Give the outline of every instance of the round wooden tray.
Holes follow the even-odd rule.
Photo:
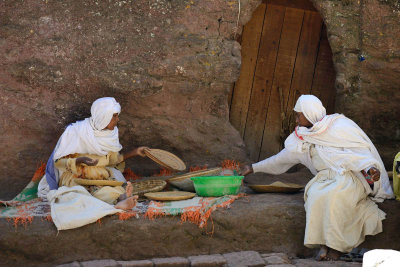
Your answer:
[[[196,194],[191,192],[179,191],[169,191],[167,192],[159,192],[149,193],[143,194],[148,198],[153,200],[166,201],[172,201],[183,200],[193,198]]]
[[[168,183],[185,191],[195,192],[195,190],[193,182],[190,178],[195,176],[199,176],[214,175],[219,174],[222,170],[222,168],[218,167],[210,169],[209,169],[190,172],[172,177],[166,180]]]
[[[132,183],[133,189],[133,195],[142,195],[149,192],[157,192],[162,190],[166,187],[167,183],[165,181],[161,180],[143,180],[145,181],[140,181]]]
[[[81,185],[85,185],[106,186],[122,186],[123,184],[124,183],[120,181],[108,180],[93,180],[89,179],[75,178],[74,180],[77,184]]]
[[[182,171],[186,169],[186,165],[185,164],[180,158],[173,154],[167,151],[159,149],[145,149],[144,151],[145,155],[160,165],[169,169],[177,171]]]
[[[208,169],[190,172],[172,177],[167,180],[167,182],[172,182],[177,181],[184,180],[188,178],[196,176],[200,176],[213,175],[218,173],[222,171],[222,168],[220,167],[216,167],[214,168]]]
[[[248,185],[251,189],[257,192],[264,193],[289,193],[296,192],[301,190],[305,187],[304,186],[297,184],[289,183],[285,183],[278,181],[268,185]]]

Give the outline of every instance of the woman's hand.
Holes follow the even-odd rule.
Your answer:
[[[125,154],[124,155],[124,160],[125,160],[132,157],[137,156],[145,157],[147,155],[143,152],[147,149],[149,149],[148,147],[142,146],[143,147],[138,147],[130,151]]]
[[[78,157],[76,160],[76,165],[84,164],[88,166],[95,166],[98,162],[98,160],[97,159],[93,159],[88,157]]]
[[[147,149],[149,149],[148,147],[142,146],[143,147],[138,147],[136,150],[136,154],[142,157],[146,157],[146,155],[144,151]]]
[[[245,165],[241,171],[241,175],[244,176],[245,176],[254,172],[252,166],[250,165]]]
[[[375,182],[380,180],[380,172],[377,168],[373,167],[371,167],[368,171],[368,173]]]

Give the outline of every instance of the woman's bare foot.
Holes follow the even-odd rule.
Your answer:
[[[132,183],[128,181],[127,184],[126,188],[125,189],[126,192],[125,193],[126,197],[128,198],[132,196],[133,188]]]
[[[121,201],[126,199],[132,196],[133,191],[133,187],[131,182],[127,182],[127,184],[125,188],[125,193],[121,194],[118,199],[118,201]]]
[[[339,251],[335,250],[331,248],[329,248],[329,251],[326,257],[326,260],[335,261],[339,260],[343,253]]]
[[[326,260],[328,253],[329,248],[327,246],[323,245],[321,245],[320,249],[316,257],[317,262],[318,261],[322,261]]]
[[[129,210],[130,210],[136,206],[138,197],[139,196],[135,195],[125,199],[117,203],[115,206],[116,209]]]

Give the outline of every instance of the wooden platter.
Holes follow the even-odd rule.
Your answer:
[[[166,181],[170,184],[181,189],[186,191],[195,192],[195,190],[193,182],[190,178],[196,176],[208,176],[215,175],[219,174],[222,170],[223,169],[219,167],[215,167],[217,168],[213,168],[204,170],[195,171],[175,176],[168,179]]]
[[[96,186],[122,186],[123,184],[124,183],[120,181],[110,180],[95,180],[89,179],[75,178],[74,180],[77,184],[81,185]]]
[[[167,192],[161,192],[147,193],[143,195],[147,197],[148,198],[153,200],[164,201],[172,201],[183,200],[193,198],[196,194],[191,192],[179,191],[169,191]]]
[[[289,183],[285,183],[278,181],[268,185],[248,185],[251,189],[257,192],[262,193],[291,193],[296,192],[301,190],[305,187],[304,186],[297,184]]]

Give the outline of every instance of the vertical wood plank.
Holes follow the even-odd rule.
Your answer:
[[[304,14],[304,10],[290,8],[286,8],[284,23],[282,31],[275,72],[267,113],[267,117],[263,129],[263,144],[260,146],[261,148],[258,159],[267,157],[277,153],[280,149],[280,139],[279,139],[281,127],[281,101],[283,101],[283,110],[285,108],[289,95],[297,52]],[[280,97],[280,89],[282,93],[282,97]]]
[[[239,78],[233,89],[230,111],[230,120],[233,126],[238,130],[243,138],[245,128],[253,80],[257,59],[258,52],[262,30],[266,6],[266,4],[262,4],[254,11],[252,18],[244,27],[241,46],[242,44],[242,64]]]
[[[293,108],[294,101],[296,100],[294,92],[298,91],[301,94],[308,94],[311,92],[313,79],[318,53],[318,49],[321,36],[322,19],[317,12],[305,11],[303,23],[294,71],[291,88],[291,92],[286,111],[287,112]]]
[[[319,50],[313,82],[311,93],[317,96],[323,103],[327,110],[327,114],[330,114],[334,112],[336,92],[335,84],[336,74],[333,64],[332,57],[332,52],[327,38],[326,27],[324,26],[321,32],[321,37]]]
[[[269,5],[268,4],[266,12],[260,46],[251,95],[249,108],[244,135],[244,141],[250,153],[250,157],[253,161],[258,159],[267,111],[267,107],[269,100],[270,92],[274,75],[275,64],[276,64],[279,42],[285,14],[285,8],[281,6]]]
[[[290,87],[288,99],[284,98],[283,108],[284,110],[284,117],[280,116],[280,128],[279,133],[276,128],[274,133],[269,133],[268,123],[266,124],[265,135],[274,134],[274,138],[280,140],[278,149],[277,145],[272,151],[268,152],[270,144],[269,142],[263,142],[260,157],[262,158],[270,155],[274,153],[274,151],[282,149],[282,144],[284,140],[294,129],[295,119],[293,115],[293,109],[296,99],[302,94],[309,94],[311,90],[318,52],[322,23],[322,19],[317,12],[309,11],[305,11],[297,52],[291,85]],[[284,97],[286,97],[286,92],[284,92]]]

